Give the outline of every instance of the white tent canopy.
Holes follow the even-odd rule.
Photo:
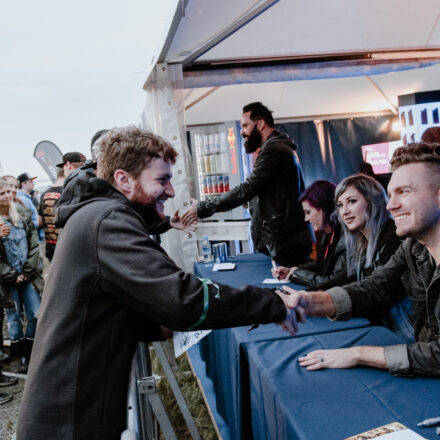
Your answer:
[[[274,111],[275,119],[290,118],[311,119],[390,112],[396,113],[397,96],[420,91],[440,89],[440,3],[436,0],[420,0],[416,2],[404,2],[396,0],[341,0],[330,2],[326,0],[181,0],[170,3],[169,18],[171,25],[162,47],[153,57],[145,87],[148,96],[144,120],[146,124],[169,139],[170,130],[180,134],[175,143],[187,163],[187,155],[183,127],[174,126],[169,122],[165,130],[163,111],[173,107],[175,115],[185,116],[187,126],[239,119],[242,106],[252,101],[261,101]],[[188,200],[189,185],[182,168],[181,183],[184,189],[176,194],[176,200]],[[182,91],[177,101],[171,100],[170,90],[176,98],[176,90]]]

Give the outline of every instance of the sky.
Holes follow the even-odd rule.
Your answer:
[[[15,1],[0,0],[0,156],[1,174],[17,175],[25,171],[38,177],[37,186],[47,184],[48,177],[33,155],[36,144],[45,139],[55,143],[63,153],[78,151],[90,157],[90,139],[99,129],[140,123],[146,95],[142,87],[150,71],[153,58],[162,45],[178,0],[103,0],[67,2],[63,0]]]

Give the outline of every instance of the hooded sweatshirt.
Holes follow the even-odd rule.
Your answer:
[[[62,228],[44,291],[32,356],[18,423],[17,440],[43,440],[52,439],[75,440],[118,440],[125,427],[127,387],[131,361],[138,341],[148,341],[161,339],[159,324],[175,330],[203,329],[283,321],[287,313],[280,298],[271,291],[248,286],[237,289],[200,279],[181,270],[149,235],[150,218],[142,207],[130,201],[112,186],[86,169],[80,171],[68,181],[56,207],[58,222]]]

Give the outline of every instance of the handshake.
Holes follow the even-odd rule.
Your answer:
[[[308,295],[305,291],[296,291],[293,289],[283,285],[282,291],[278,290],[276,292],[282,300],[287,310],[287,315],[285,320],[280,324],[284,331],[288,331],[291,335],[295,335],[298,331],[298,323],[302,323],[306,321],[306,317],[310,315],[310,302]]]

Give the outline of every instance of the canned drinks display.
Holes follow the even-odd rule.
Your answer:
[[[224,192],[226,192],[230,191],[229,182],[229,176],[227,175],[223,175],[223,180]]]
[[[207,177],[203,177],[202,182],[202,193],[204,194],[208,194],[208,188],[207,181]]]
[[[224,192],[223,177],[224,176],[221,175],[217,176],[217,179],[218,193],[222,193]]]

